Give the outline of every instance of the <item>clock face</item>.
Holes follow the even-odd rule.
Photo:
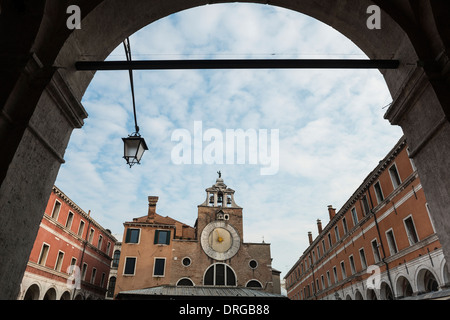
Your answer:
[[[216,260],[226,260],[234,256],[238,252],[240,245],[240,238],[236,230],[232,226],[228,224],[223,221],[214,221],[207,225],[203,230],[201,236],[201,244],[204,251],[208,256]]]

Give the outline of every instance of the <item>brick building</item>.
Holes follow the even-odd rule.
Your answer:
[[[206,201],[198,206],[198,215],[194,228],[169,217],[163,217],[156,213],[156,205],[158,197],[148,197],[149,202],[148,215],[124,223],[125,227],[115,290],[119,299],[141,298],[164,299],[180,297],[211,296],[230,297],[263,297],[280,298],[280,272],[272,268],[272,261],[269,243],[244,243],[243,238],[243,210],[234,202],[234,191],[226,186],[219,174],[216,184],[206,190]]]
[[[315,239],[310,231],[308,235],[310,245],[285,276],[286,288],[290,299],[298,300],[319,299],[419,299],[450,297],[450,274],[430,214],[430,208],[425,197],[418,173],[409,155],[406,141],[403,137],[389,153],[367,177],[339,211],[329,206],[329,222],[323,227],[321,220],[317,220],[318,233]]]
[[[109,230],[105,229],[95,221],[92,217],[78,206],[58,188],[54,186],[44,213],[34,245],[32,249],[22,282],[18,299],[33,300],[59,300],[104,299],[110,268],[112,252],[116,239],[111,234]]]

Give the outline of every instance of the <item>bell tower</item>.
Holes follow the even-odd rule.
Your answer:
[[[211,187],[206,189],[207,196],[205,202],[199,206],[204,206],[220,208],[241,208],[234,202],[234,195],[235,191],[229,188],[225,185],[223,180],[221,177],[221,173],[219,170],[218,172],[217,172],[219,176],[215,184]]]
[[[215,184],[205,190],[206,192],[206,198],[204,202],[198,206],[198,215],[197,226],[199,234],[200,234],[205,226],[210,223],[216,221],[222,221],[227,224],[229,224],[237,230],[241,239],[243,235],[242,208],[235,203],[234,196],[235,190],[228,188],[221,176],[222,175],[220,171],[218,171],[218,177]]]

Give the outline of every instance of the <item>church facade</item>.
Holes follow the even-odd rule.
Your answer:
[[[169,217],[164,217],[156,213],[157,197],[149,196],[148,214],[125,223],[124,233],[116,286],[117,298],[122,299],[137,295],[140,299],[145,295],[160,296],[169,295],[223,295],[247,295],[275,297],[280,295],[280,272],[272,268],[270,244],[264,243],[244,243],[243,210],[234,200],[234,190],[227,187],[219,173],[219,177],[214,185],[206,189],[206,200],[198,206],[198,215],[194,228]]]

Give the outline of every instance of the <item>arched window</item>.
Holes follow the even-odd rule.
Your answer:
[[[246,285],[246,287],[253,288],[262,288],[262,284],[259,281],[255,280],[250,280]]]
[[[110,298],[114,297],[114,294],[116,282],[116,277],[111,277],[109,280],[109,284],[107,293],[107,297],[111,297]]]
[[[204,278],[204,285],[225,286],[236,286],[236,277],[234,272],[231,267],[225,264],[221,263],[217,263],[210,266],[205,273]]]
[[[179,286],[194,286],[193,282],[191,282],[193,281],[187,278],[183,278],[179,280],[176,285]]]
[[[113,268],[117,268],[119,264],[120,256],[120,250],[115,250],[113,256],[113,261],[112,266]]]

